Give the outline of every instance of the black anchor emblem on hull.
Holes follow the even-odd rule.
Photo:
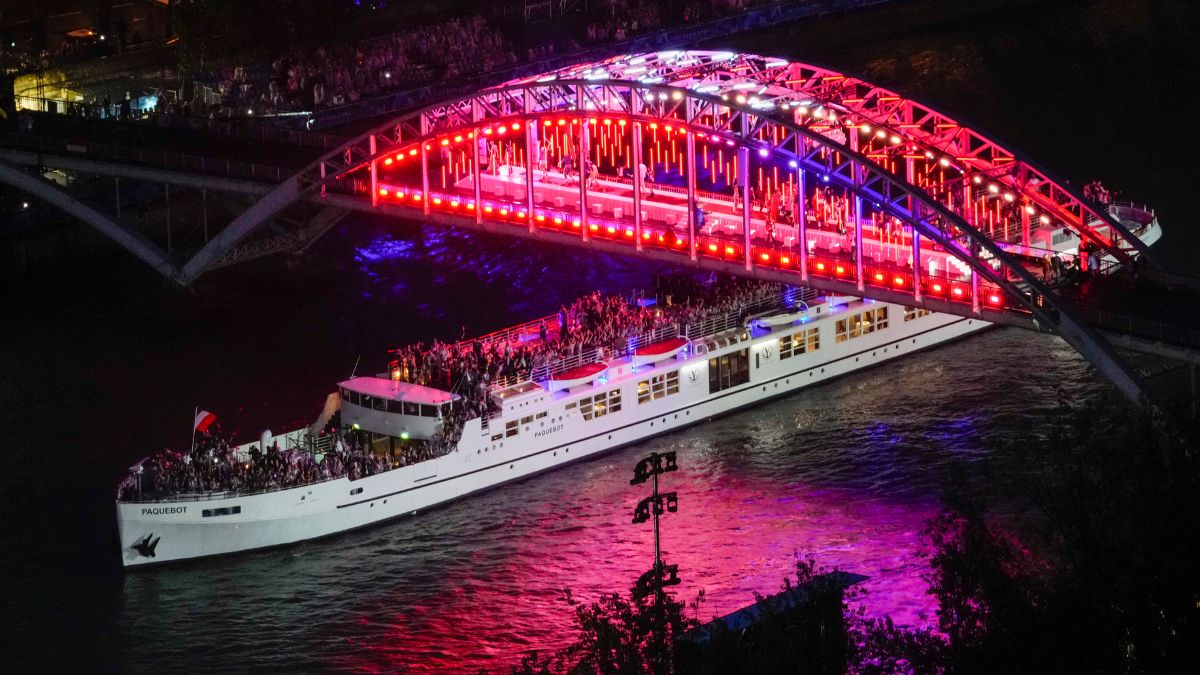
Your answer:
[[[153,538],[153,532],[130,547],[136,551],[142,556],[151,558],[156,557],[155,550],[162,537]]]

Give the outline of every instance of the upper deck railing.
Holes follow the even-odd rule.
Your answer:
[[[679,334],[690,340],[699,339],[727,331],[744,329],[747,316],[751,314],[781,307],[781,297],[774,295],[768,295],[753,301],[745,303],[721,313],[709,316],[699,321],[688,323]]]

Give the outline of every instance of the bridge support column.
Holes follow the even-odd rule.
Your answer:
[[[486,143],[478,125],[481,115],[481,110],[477,100],[472,100],[472,121],[476,123],[473,130],[472,147],[472,176],[474,200],[473,210],[476,224],[482,224],[482,180],[479,148],[481,143]]]
[[[914,300],[918,302],[922,302],[921,267],[920,244],[920,233],[912,227],[911,248],[913,275],[913,284]]]
[[[429,215],[430,211],[429,186],[428,159],[428,144],[422,140],[420,148],[421,174],[422,176],[422,207],[424,215]]]
[[[636,250],[640,252],[643,246],[642,195],[642,179],[641,168],[643,160],[642,137],[642,127],[640,122],[634,122],[632,126],[632,145],[633,203],[636,246]],[[636,94],[633,98],[635,115],[640,112],[640,98]]]
[[[862,200],[855,191],[852,211],[854,240],[853,247],[857,289],[860,293],[864,291],[865,285],[863,262],[864,254],[862,242]],[[859,136],[855,128],[848,134],[851,150],[857,152],[859,148]],[[852,168],[854,184],[856,188],[862,184],[862,170],[856,163]]]
[[[863,259],[864,255],[862,237],[862,201],[860,197],[855,196],[852,216],[854,220],[854,246],[855,270],[857,281],[857,288],[860,292],[864,291],[865,283]]]
[[[911,261],[913,272],[913,286],[914,300],[920,304],[922,297],[920,243],[920,234],[916,227],[901,225],[901,242],[903,238],[903,231],[906,226],[911,230]],[[915,184],[915,162],[910,156],[906,160],[906,179],[909,184]],[[910,194],[907,199],[907,207],[910,214],[916,215],[918,207],[915,197]]]
[[[688,212],[687,216],[688,230],[688,240],[689,256],[692,261],[697,260],[698,251],[697,230],[699,226],[697,212],[700,206],[696,193],[696,184],[695,141],[694,133],[689,128],[687,132],[685,145],[686,153],[686,169],[688,174],[686,178]],[[689,97],[687,101],[687,114],[689,120],[692,116],[691,105],[692,101]]]
[[[797,245],[799,249],[799,254],[801,281],[807,283],[809,279],[809,275],[807,255],[808,251],[807,238],[807,208],[805,171],[799,167],[797,161],[796,176],[797,185],[795,210],[798,232]],[[803,142],[801,137],[797,134],[795,154],[798,158],[803,152]]]
[[[1030,247],[1030,242],[1032,239],[1030,236],[1030,211],[1025,210],[1025,207],[1021,207],[1021,246]],[[1003,234],[1008,234],[1007,232]]]
[[[587,180],[586,162],[590,153],[589,132],[588,121],[581,108],[579,120],[579,148],[577,153],[576,162],[578,166],[580,201],[580,226],[582,238],[586,243],[589,239],[588,205],[586,180]],[[582,101],[582,96],[577,100]]]
[[[981,315],[981,306],[979,290],[979,275],[974,266],[971,266],[971,281],[972,311],[977,317]],[[973,261],[978,263],[978,247],[972,239],[969,248],[969,253]]]
[[[535,202],[534,195],[535,172],[540,162],[540,149],[537,139],[537,125],[529,121],[527,116],[525,124],[526,165],[526,201],[529,231],[532,233],[536,231]],[[531,95],[527,90],[526,95],[526,113],[530,112],[530,101]]]
[[[377,207],[379,194],[378,177],[378,161],[373,159],[370,164],[369,172],[370,178],[370,185],[371,203],[372,207]],[[377,138],[375,134],[371,134],[368,139],[369,153],[373,158],[377,151]]]
[[[420,141],[420,154],[422,185],[422,193],[421,198],[423,215],[429,215],[430,211],[428,160],[428,154],[429,144],[428,139]],[[420,138],[424,139],[431,132],[430,124],[425,113],[421,113],[419,117]],[[478,204],[477,209],[481,208]]]
[[[170,255],[172,251],[172,234],[171,221],[170,198],[170,189],[169,184],[164,183],[164,190],[166,213],[166,246],[167,254]]]
[[[748,251],[751,240],[752,222],[752,201],[750,197],[750,157],[749,148],[744,145],[739,145],[738,150],[739,177],[743,194],[742,217],[743,241],[744,245]]]

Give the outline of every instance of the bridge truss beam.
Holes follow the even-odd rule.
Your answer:
[[[871,114],[845,106],[847,95],[840,93],[841,113],[791,108],[786,114],[739,94],[735,100],[695,88],[631,81],[541,78],[537,81],[498,87],[403,115],[346,143],[276,187],[203,248],[181,271],[178,281],[188,284],[274,214],[317,191],[331,200],[338,191],[353,191],[354,175],[362,170],[377,178],[380,164],[405,159],[420,163],[420,215],[433,220],[430,152],[466,140],[477,158],[481,135],[555,118],[558,126],[569,116],[578,124],[579,159],[589,156],[588,127],[600,116],[614,116],[636,128],[677,127],[691,142],[698,135],[748,154],[766,156],[854,196],[855,240],[861,236],[863,203],[908,225],[913,232],[914,292],[901,293],[904,305],[937,305],[936,300],[921,295],[920,240],[931,242],[970,269],[971,309],[950,312],[983,317],[979,299],[980,278],[1006,295],[1012,305],[1060,335],[1110,379],[1129,399],[1140,399],[1143,385],[1101,336],[1076,316],[1070,305],[1010,254],[1011,243],[995,241],[985,230],[995,231],[998,219],[1004,221],[1006,239],[1014,229],[1023,235],[1022,247],[1028,247],[1027,216],[1036,214],[1044,222],[1069,228],[1122,264],[1131,260],[1131,251],[1149,252],[1123,225],[1022,161],[960,126],[935,139],[944,118],[910,106],[885,117],[880,111],[890,97],[871,93],[876,105]],[[887,300],[898,293],[864,284],[861,243],[857,246],[854,286],[841,292]],[[789,270],[790,281],[836,292],[842,281],[818,279],[810,268],[798,276]],[[750,232],[745,229],[745,263],[728,272],[762,277],[749,254]],[[695,261],[696,223],[691,213],[687,214],[689,258]],[[524,232],[535,233],[534,212],[518,204]],[[587,223],[587,190],[581,189],[577,222]],[[473,181],[476,205],[480,206],[479,160],[475,160]],[[593,228],[584,223],[578,236],[585,246]],[[476,210],[469,219],[481,226],[485,218]],[[980,252],[987,252],[998,268],[984,262]],[[380,202],[375,187],[365,201]],[[999,218],[1001,203],[1015,204]],[[941,171],[936,180],[928,178],[932,166]],[[1015,285],[1023,283],[1041,303]],[[806,257],[807,241],[801,241],[801,259]],[[526,158],[533,155],[526,133]],[[688,204],[696,198],[689,184]],[[872,123],[884,125],[882,137]]]
[[[168,279],[175,279],[178,269],[166,253],[142,234],[76,199],[53,183],[30,174],[25,170],[6,161],[0,161],[0,181],[22,191],[71,215],[102,233]]]

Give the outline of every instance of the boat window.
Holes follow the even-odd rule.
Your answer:
[[[386,411],[389,413],[398,414],[402,414],[402,402],[390,399],[387,402],[387,406]]]
[[[409,402],[403,402],[403,414],[409,416],[419,416],[419,406],[417,403]]]
[[[654,376],[648,380],[639,381],[637,390],[638,404],[644,403],[677,393],[679,389],[678,377],[680,372],[676,370],[671,372]]]
[[[379,397],[375,397],[372,406],[374,410],[385,411],[387,407],[387,399]]]
[[[537,419],[542,419],[546,417],[548,413],[546,411],[542,411],[542,412],[537,413],[535,417]]]
[[[348,400],[349,396],[348,391],[344,388],[339,388],[339,390],[340,396],[342,400]]]
[[[517,419],[506,423],[505,430],[505,437],[511,437],[516,435],[519,431]]]
[[[420,409],[422,417],[437,417],[437,410],[436,406],[432,405],[425,404],[421,404]]]
[[[820,347],[820,341],[819,328],[814,327],[797,334],[797,338],[803,337],[805,343],[806,343],[804,351],[808,352],[817,351]]]
[[[787,335],[779,338],[779,352],[780,360],[790,359],[793,354],[794,335]]]
[[[905,307],[903,321],[909,321],[926,316],[933,313],[930,310],[922,308]]]
[[[367,395],[361,395],[360,400],[360,404],[362,407],[370,409],[372,406],[372,397]]]
[[[533,416],[526,416],[521,419],[521,424],[524,425],[530,424],[533,420]]]
[[[817,327],[803,329],[792,335],[786,336],[780,339],[780,359],[785,359],[808,352],[815,351],[820,348],[819,331]]]
[[[202,517],[213,517],[240,514],[241,510],[240,506],[234,506],[230,507],[223,507],[212,509],[204,509],[202,512]]]
[[[840,342],[879,330],[883,330],[889,326],[887,307],[879,307],[852,315],[837,321],[836,326],[836,340]]]
[[[360,396],[358,392],[350,390],[348,392],[349,396],[348,401],[352,404],[356,405],[360,405]]]
[[[749,368],[748,349],[742,349],[726,355],[709,359],[709,388],[711,393],[749,382]]]

